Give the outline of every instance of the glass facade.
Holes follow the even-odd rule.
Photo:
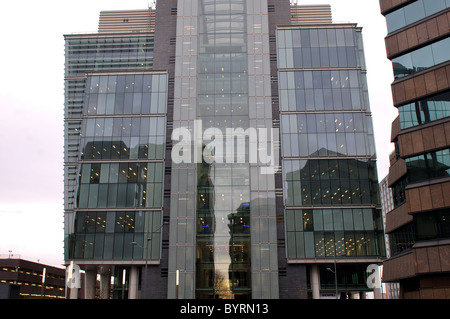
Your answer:
[[[450,0],[418,0],[386,15],[386,20],[389,33],[393,32],[413,23],[417,22],[425,18],[445,9],[450,7]]]
[[[197,223],[196,245],[197,249],[196,276],[196,298],[251,298],[250,186],[249,163],[236,164],[236,158],[229,164],[211,163],[204,162],[197,165],[196,219]],[[200,0],[198,72],[199,85],[197,89],[197,118],[202,120],[204,130],[211,128],[217,128],[224,132],[226,128],[247,128],[249,119],[247,72],[246,2],[242,0],[221,1],[211,0]]]
[[[172,163],[172,170],[169,263],[169,298],[176,298],[175,275],[178,269],[180,286],[178,292],[180,298],[278,298],[278,285],[276,219],[274,175],[260,174],[261,163],[250,163],[249,144],[246,138],[245,145],[233,136],[234,152],[230,152],[230,130],[272,128],[272,112],[270,82],[270,61],[267,6],[267,2],[259,0],[185,0],[177,9],[177,25],[184,26],[177,29],[177,41],[174,102],[174,129],[186,129],[194,133],[195,142],[188,143],[195,159],[190,162]],[[223,149],[209,148],[217,138],[204,133],[219,129],[224,142]]]
[[[360,36],[357,36],[352,28],[338,28],[308,29],[295,29],[279,31],[277,36],[278,50],[278,62],[279,68],[317,68],[354,67],[359,65],[365,68]]]
[[[163,182],[163,163],[140,163],[127,162],[123,163],[104,163],[100,164],[94,163],[81,164],[81,169],[78,196],[78,208],[108,208],[115,207],[119,208],[128,207],[142,207],[153,208],[162,206]]]
[[[84,108],[81,131],[81,149],[79,163],[74,230],[69,237],[69,257],[76,259],[159,259],[160,236],[159,231],[162,221],[163,178],[164,170],[167,93],[167,73],[142,73],[106,74],[90,73],[87,77],[84,98]],[[150,246],[144,247],[148,241],[144,239],[152,239]],[[136,208],[143,209],[135,212]]]
[[[380,252],[384,249],[384,238],[377,235],[383,232],[382,219],[380,211],[375,209],[345,209],[335,208],[333,209],[309,209],[287,210],[286,215],[288,258],[319,258],[339,256],[342,257],[358,257],[379,256]]]
[[[148,70],[152,68],[153,63],[154,35],[114,36],[103,36],[93,35],[91,36],[69,38],[66,42],[66,50],[68,61],[66,72],[66,76],[84,76],[86,72],[109,70],[119,70],[128,71],[134,69]]]
[[[315,27],[295,29],[279,28],[277,32],[277,48],[279,56],[279,80],[281,143],[283,174],[287,253],[288,259],[304,259],[344,257],[377,257],[385,255],[384,238],[378,188],[378,182],[372,120],[369,107],[361,33],[352,25],[326,28]]]
[[[65,171],[64,175],[65,239],[65,259],[124,259],[131,255],[127,252],[133,247],[128,240],[131,235],[127,232],[126,244],[114,241],[114,231],[111,227],[103,232],[87,227],[83,230],[79,227],[87,214],[101,225],[107,220],[111,222],[115,219],[116,209],[124,210],[142,208],[139,216],[146,226],[154,217],[150,209],[155,210],[157,218],[161,218],[161,205],[155,204],[153,199],[154,195],[143,195],[154,185],[158,185],[161,167],[155,168],[148,162],[162,158],[163,142],[160,125],[165,126],[165,119],[167,95],[167,75],[153,75],[143,71],[152,69],[154,34],[146,33],[132,36],[114,35],[67,35],[65,41],[66,60],[65,65]],[[148,234],[148,225],[143,232],[137,230],[134,240],[143,246],[143,233]],[[122,175],[119,182],[120,169],[126,167],[131,174]],[[145,170],[154,170],[153,176],[144,174]],[[109,72],[104,74],[86,73],[102,71]],[[139,121],[139,115],[146,115]],[[157,195],[156,203],[161,201]],[[159,249],[151,253],[159,253]]]
[[[375,161],[371,160],[343,159],[304,159],[292,160],[284,159],[283,174],[285,194],[285,206],[335,205],[364,205],[379,204],[379,198],[377,182],[376,165]]]
[[[65,230],[66,260],[73,260],[81,265],[106,265],[114,276],[114,297],[138,298],[140,288],[143,296],[164,296],[182,299],[266,299],[296,294],[287,290],[308,290],[306,277],[310,268],[302,266],[290,282],[286,263],[312,263],[315,258],[362,258],[374,260],[384,254],[383,232],[378,190],[375,149],[367,88],[361,32],[355,25],[344,24],[315,27],[279,27],[276,34],[277,47],[271,46],[273,26],[269,19],[273,8],[288,8],[288,2],[272,5],[265,0],[182,0],[170,9],[175,26],[160,37],[170,39],[168,59],[157,50],[155,61],[169,71],[153,71],[154,34],[149,32],[73,35],[66,37],[66,81]],[[228,129],[274,129],[278,135],[278,124],[281,135],[281,149],[282,185],[277,178],[278,161],[269,165],[251,162],[249,137],[245,139],[245,154],[235,152],[242,150],[239,138],[230,157]],[[354,264],[352,259],[340,268],[339,287],[355,289],[365,288],[365,263]],[[165,142],[171,138],[175,142],[180,128],[191,134],[188,143],[190,161],[180,161],[164,158],[174,145]],[[225,147],[208,149],[217,136],[204,133],[213,129],[221,131]],[[329,289],[332,279],[322,259],[320,267],[323,289]],[[279,109],[274,109],[277,94],[270,89],[276,84],[279,88]],[[168,220],[170,227],[163,240],[162,227]],[[258,144],[258,156],[271,150]],[[139,269],[146,261],[158,267]],[[164,18],[159,10],[155,20]],[[146,292],[155,283],[156,291]],[[278,77],[273,73],[278,62]],[[279,215],[284,214],[284,229]],[[279,152],[272,149],[272,158]]]
[[[161,232],[160,228],[161,218],[161,211],[84,211],[77,213],[75,224],[75,232],[73,236],[72,258],[77,259],[111,260],[136,259],[159,259],[160,255],[160,240]],[[133,242],[137,243],[142,247],[130,244]],[[144,239],[151,238],[150,242]]]
[[[375,148],[373,142],[373,134],[371,117],[363,113],[358,113],[346,112],[344,113],[307,113],[285,114],[281,115],[282,127],[282,142],[283,154],[287,157],[310,156],[332,156],[343,155],[356,156],[375,155]]]
[[[340,110],[364,110],[368,109],[367,87],[366,79],[358,70],[336,70],[286,71],[280,73],[280,85],[282,88],[280,91],[280,111],[286,111]]]

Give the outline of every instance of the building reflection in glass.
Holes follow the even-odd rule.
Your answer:
[[[384,254],[384,243],[381,210],[374,207],[379,205],[376,164],[374,160],[349,158],[331,159],[324,159],[284,160],[285,202],[287,207],[286,212],[286,226],[289,258],[313,258],[343,256],[349,257],[378,256]]]
[[[226,185],[219,185],[225,183],[220,175],[227,170],[233,171],[230,164],[212,165],[204,162],[198,165],[197,173],[198,177],[197,188],[197,298],[210,298],[231,299],[249,296],[250,278],[250,212],[249,195],[241,187],[236,187],[237,193],[230,192],[231,188]],[[234,168],[235,173],[242,180],[241,170]],[[215,185],[214,180],[218,180],[219,186]]]
[[[197,166],[197,217],[196,299],[215,298],[251,298],[250,235],[250,207],[249,164],[240,163],[236,157],[229,163],[216,161],[212,164],[202,163]],[[216,128],[224,132],[229,128],[247,128],[249,124],[247,43],[246,4],[244,0],[229,0],[225,1],[209,0],[200,0],[199,4],[200,8],[199,22],[198,77],[196,117],[203,122],[203,129]]]

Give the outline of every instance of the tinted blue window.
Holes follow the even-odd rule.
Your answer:
[[[390,13],[386,17],[387,26],[389,32],[393,32],[413,23],[432,15],[440,11],[450,7],[450,0],[419,0],[408,5]]]
[[[392,60],[395,78],[401,78],[426,69],[432,66],[437,65],[446,61],[449,59],[448,53],[450,49],[450,37],[445,39],[424,47],[393,59]]]

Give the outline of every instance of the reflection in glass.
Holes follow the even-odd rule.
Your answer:
[[[250,211],[249,164],[221,164],[216,162],[212,164],[204,162],[197,165],[196,212],[197,226],[196,299],[219,298],[223,299],[251,297]],[[249,126],[247,51],[246,3],[242,0],[217,1],[213,0],[200,0],[198,74],[199,83],[197,94],[198,98],[196,110],[198,119],[202,119],[203,129],[214,127],[226,132],[226,128],[241,128],[245,129]],[[236,157],[232,162],[237,163]]]
[[[446,149],[440,151],[428,153],[421,155],[408,158],[405,160],[408,170],[408,176],[409,182],[416,182],[423,181],[436,178],[445,177],[450,175],[450,149]]]
[[[408,104],[399,107],[399,112],[401,128],[404,129],[415,126],[430,122],[450,116],[450,92],[445,92],[440,94],[421,100]]]
[[[418,21],[424,18],[432,15],[436,13],[449,7],[450,5],[450,0],[418,0],[411,3],[386,15],[387,26],[390,33],[400,29],[408,25]]]
[[[450,37],[437,42],[414,51],[398,57],[392,60],[395,78],[398,79],[413,74],[444,62],[448,60],[448,55],[445,53],[450,51]]]
[[[308,159],[310,160],[284,160],[283,174],[285,186],[285,206],[292,206],[325,205],[331,204],[335,205],[346,204],[367,204],[378,203],[378,192],[376,167],[373,161],[351,159],[331,160],[324,159],[318,160]]]
[[[288,258],[314,258],[341,256],[354,256],[358,257],[375,256],[379,256],[384,254],[384,241],[381,211],[379,210],[370,208],[340,209],[289,209],[285,210],[288,247]]]

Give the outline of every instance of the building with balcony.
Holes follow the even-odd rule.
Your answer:
[[[392,61],[395,80],[392,84],[393,103],[399,112],[399,116],[392,124],[391,142],[395,144],[395,151],[392,155],[388,181],[393,193],[394,208],[386,214],[386,232],[389,236],[391,256],[384,264],[383,281],[388,282],[400,282],[400,298],[450,298],[450,160],[450,37],[450,1],[440,0],[392,1],[380,0],[381,13],[386,17],[388,29],[386,40],[387,57]]]

